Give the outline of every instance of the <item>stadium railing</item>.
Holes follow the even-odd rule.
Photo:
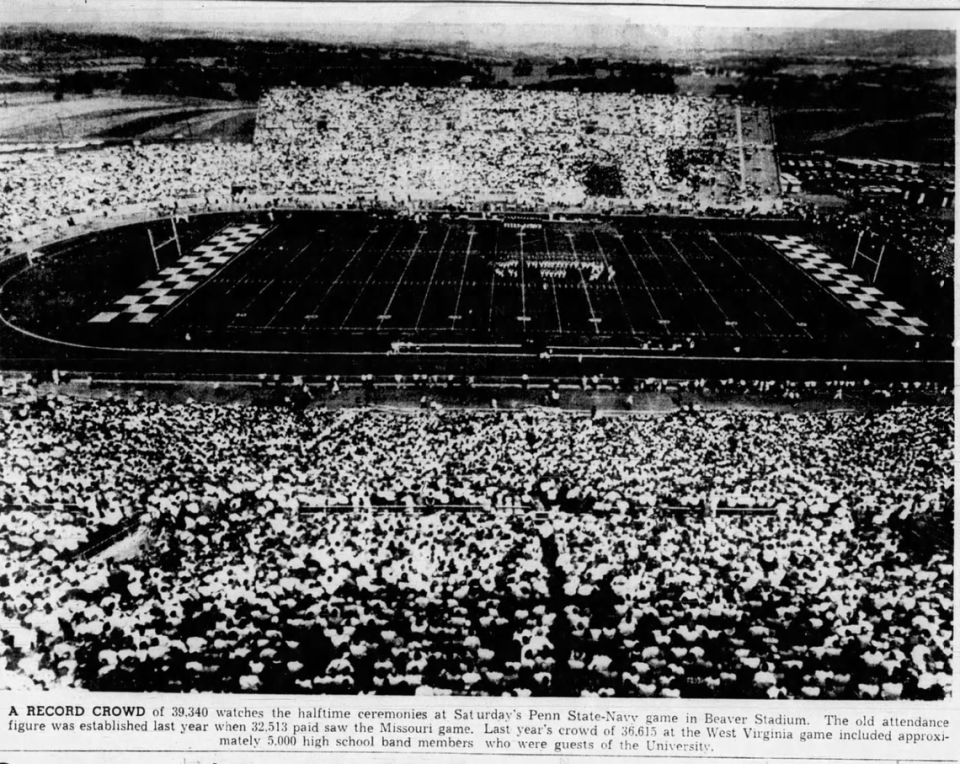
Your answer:
[[[121,522],[113,531],[108,531],[106,536],[95,537],[92,541],[72,555],[72,560],[88,560],[96,556],[117,543],[132,535],[141,525],[141,516],[137,515]]]

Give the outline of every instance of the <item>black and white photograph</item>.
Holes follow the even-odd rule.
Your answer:
[[[478,4],[392,5],[237,2],[116,4],[65,0],[0,9],[0,690],[101,693],[777,701],[880,701],[951,701],[954,670],[954,324],[956,32],[919,15],[876,26],[866,10],[802,27],[784,9],[773,26],[676,7],[665,22],[656,8]]]

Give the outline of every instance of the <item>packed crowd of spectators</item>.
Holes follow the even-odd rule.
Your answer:
[[[92,215],[111,218],[131,208],[174,210],[178,200],[220,197],[229,199],[235,186],[254,188],[256,181],[252,148],[247,144],[189,143],[177,144],[153,144],[102,147],[98,149],[0,154],[0,247],[29,238],[36,228],[49,224],[62,228],[78,223],[81,217]]]
[[[772,178],[742,171],[735,107],[725,101],[696,97],[561,93],[492,90],[347,87],[327,90],[279,89],[266,93],[260,105],[254,144],[185,142],[55,148],[0,154],[0,256],[22,241],[81,224],[85,218],[112,218],[131,210],[169,213],[185,202],[205,208],[243,201],[255,206],[283,205],[317,207],[375,204],[401,208],[472,207],[485,203],[511,209],[576,208],[597,211],[620,209],[718,215],[773,215],[782,207]],[[616,167],[624,195],[616,199],[588,195],[583,182],[592,168]],[[772,152],[772,147],[758,144],[745,147],[746,155]]]
[[[0,401],[0,501],[17,509],[4,513],[0,677],[3,682],[118,690],[832,698],[939,698],[951,692],[952,555],[947,549],[917,545],[918,521],[945,523],[952,514],[953,415],[950,407],[908,406],[782,414],[750,408],[591,419],[577,412],[531,409],[506,412],[297,408],[195,401],[173,403],[142,395],[69,396],[8,384]],[[80,554],[84,543],[133,517],[148,539],[124,560]]]
[[[725,101],[695,97],[501,90],[345,87],[321,90],[294,88],[271,90],[260,103],[255,140],[265,190],[385,199],[401,205],[426,198],[457,204],[506,200],[520,207],[589,206],[599,201],[588,197],[583,180],[589,167],[617,166],[625,203],[633,209],[670,207],[679,211],[702,211],[708,207],[741,210],[749,203],[772,205],[776,195],[769,189],[765,195],[752,178],[749,187],[742,186],[735,108]],[[691,157],[685,173],[678,172],[677,163]]]

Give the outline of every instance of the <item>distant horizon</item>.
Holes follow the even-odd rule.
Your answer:
[[[491,25],[478,34],[460,25],[441,23],[379,23],[325,24],[321,27],[308,28],[292,25],[287,27],[254,25],[228,28],[146,24],[102,25],[75,23],[46,24],[31,22],[5,26],[7,34],[23,30],[37,30],[55,33],[126,36],[149,40],[198,38],[269,41],[292,41],[329,45],[411,48],[424,51],[460,48],[463,53],[542,56],[574,52],[617,57],[627,55],[682,59],[695,56],[754,55],[785,55],[827,57],[870,57],[956,61],[953,32],[936,30],[880,31],[843,30],[710,28],[627,25],[618,28],[599,24],[571,28],[553,24],[519,26]]]
[[[566,5],[562,6],[470,3],[343,3],[265,2],[261,0],[215,0],[201,4],[175,0],[130,0],[121,5],[107,0],[42,0],[38,2],[0,5],[0,24],[7,29],[29,25],[74,32],[144,36],[215,36],[293,39],[334,43],[444,45],[520,52],[528,48],[572,48],[602,52],[645,51],[677,54],[737,50],[748,52],[817,49],[851,55],[848,44],[883,40],[882,52],[898,56],[939,56],[955,54],[955,37],[958,13],[947,11],[837,10],[729,9],[702,2],[689,7]],[[924,6],[947,7],[939,0],[933,0]]]

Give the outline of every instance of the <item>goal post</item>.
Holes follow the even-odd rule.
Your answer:
[[[148,226],[147,233],[155,266],[158,272],[161,268],[160,263],[159,253],[161,249],[169,245],[173,244],[177,252],[177,258],[182,257],[182,249],[175,217],[171,216],[165,220],[169,221],[171,228],[171,235],[165,240],[157,243],[152,232]]]

